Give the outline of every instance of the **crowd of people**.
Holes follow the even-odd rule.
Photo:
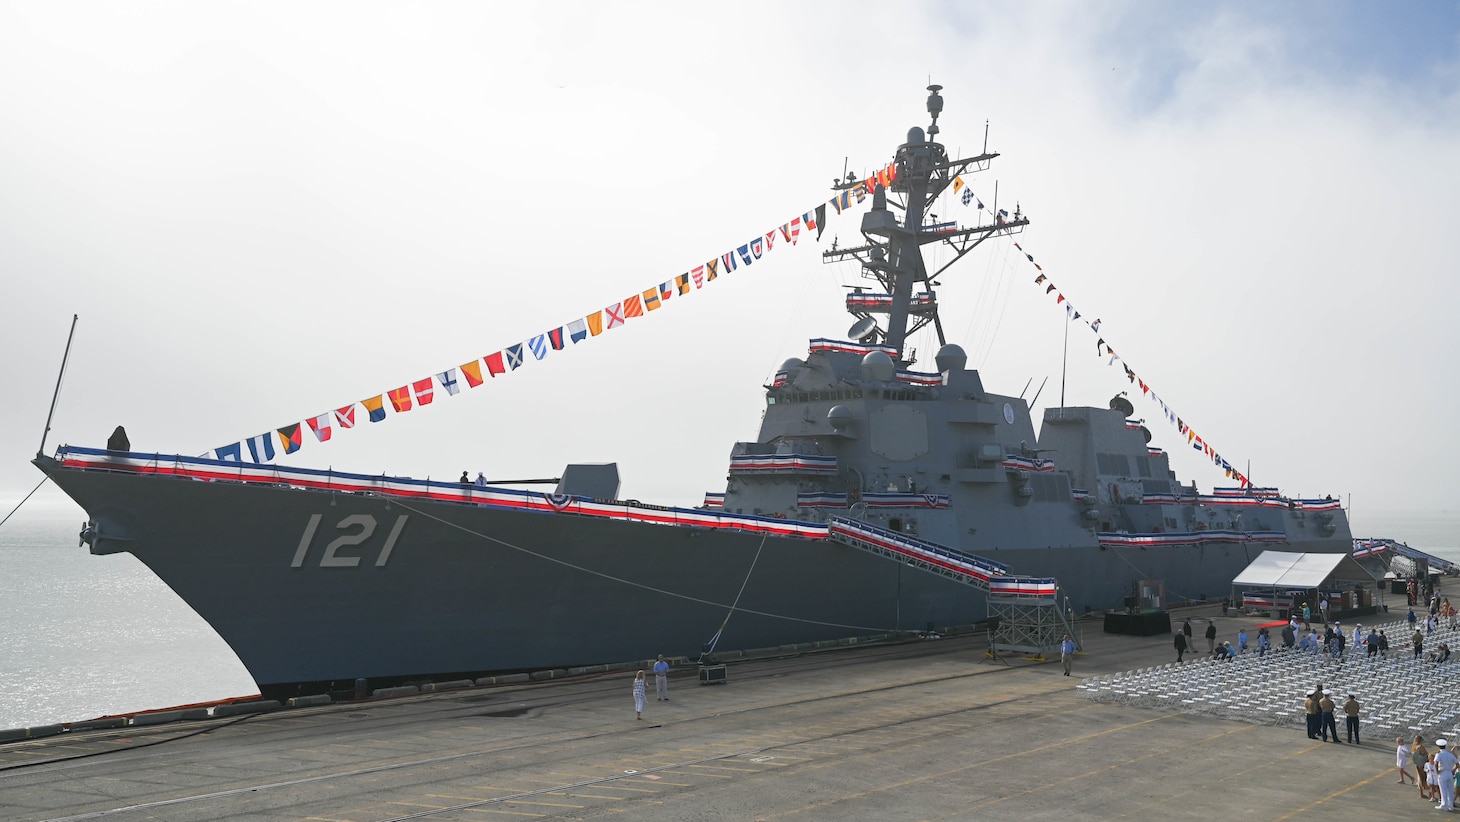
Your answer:
[[[1441,738],[1435,741],[1437,750],[1431,753],[1425,745],[1422,735],[1415,735],[1411,747],[1404,737],[1396,737],[1396,766],[1399,776],[1397,783],[1402,785],[1408,779],[1418,786],[1419,796],[1425,801],[1437,801],[1436,809],[1454,812],[1457,783],[1460,779],[1460,770],[1457,766],[1457,757],[1449,748],[1448,740]],[[1410,773],[1411,766],[1415,772]]]
[[[1346,655],[1362,653],[1364,657],[1387,659],[1390,651],[1390,639],[1384,629],[1366,628],[1360,622],[1349,632],[1340,622],[1326,623],[1327,609],[1319,609],[1321,633],[1309,619],[1312,610],[1304,603],[1300,612],[1296,609],[1280,633],[1277,647],[1268,627],[1259,627],[1254,640],[1245,627],[1239,628],[1235,647],[1231,641],[1215,642],[1218,634],[1214,620],[1209,620],[1205,634],[1208,644],[1208,652],[1213,659],[1228,659],[1251,652],[1263,656],[1275,649],[1330,655],[1336,660],[1342,660]],[[1412,658],[1436,664],[1447,663],[1451,657],[1451,650],[1447,643],[1440,643],[1426,654],[1427,638],[1438,630],[1443,619],[1453,631],[1460,616],[1447,599],[1436,594],[1430,602],[1427,614],[1422,620],[1411,607],[1405,617],[1411,631],[1407,639],[1412,649]],[[1196,651],[1189,617],[1176,635],[1174,641],[1178,662],[1182,662],[1186,653]]]

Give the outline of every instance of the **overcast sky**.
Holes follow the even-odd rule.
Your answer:
[[[82,318],[48,445],[99,445],[122,423],[135,450],[196,454],[362,399],[515,344],[687,271],[825,201],[833,176],[884,166],[910,126],[924,126],[928,79],[944,86],[943,142],[968,156],[987,144],[1003,156],[972,184],[985,203],[1020,204],[1034,223],[1018,240],[1065,295],[1169,406],[1255,481],[1296,495],[1350,497],[1357,512],[1455,508],[1460,447],[1454,293],[1460,236],[1454,227],[1460,179],[1460,14],[1455,3],[1295,3],[1221,4],[461,4],[0,4],[0,506],[5,512],[41,478],[32,466],[73,312]],[[556,476],[567,461],[618,461],[626,498],[690,506],[723,485],[731,444],[756,437],[766,383],[784,358],[804,355],[808,338],[845,336],[844,286],[860,281],[850,265],[823,266],[817,246],[803,241],[612,331],[431,406],[306,445],[285,464],[452,479],[464,469],[498,479]],[[944,324],[995,392],[1015,395],[1048,379],[1035,411],[1058,403],[1066,316],[1006,239],[988,244],[940,279]],[[1101,406],[1129,385],[1083,324],[1070,324],[1066,403]],[[1134,401],[1184,481],[1228,485],[1147,399]],[[830,224],[825,240],[857,241],[856,218]],[[914,338],[922,370],[932,370],[933,339]],[[950,200],[939,213],[970,224],[976,214]],[[65,509],[52,488],[35,504]]]

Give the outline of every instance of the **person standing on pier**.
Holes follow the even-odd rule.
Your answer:
[[[1063,675],[1070,676],[1072,667],[1073,657],[1077,648],[1076,644],[1068,633],[1066,634],[1061,645],[1061,661],[1063,669]]]
[[[667,692],[667,676],[670,666],[665,660],[663,655],[659,654],[653,668],[656,679],[656,701],[668,701],[669,699]]]
[[[1457,756],[1447,748],[1447,740],[1442,738],[1436,741],[1439,751],[1433,756],[1440,796],[1440,803],[1435,807],[1440,810],[1455,811],[1455,772],[1457,764]]]
[[[1189,618],[1185,618],[1181,630],[1185,638],[1186,649],[1194,651],[1193,634],[1193,628]]]
[[[1396,765],[1399,772],[1399,779],[1396,784],[1404,784],[1406,777],[1414,781],[1414,776],[1409,774],[1409,768],[1411,764],[1411,752],[1409,747],[1403,737],[1396,737]]]
[[[1329,737],[1332,733],[1332,742],[1336,743],[1340,742],[1336,727],[1335,712],[1336,706],[1331,697],[1331,691],[1325,690],[1319,703],[1321,714],[1321,738],[1326,742],[1330,741]]]
[[[1183,662],[1183,657],[1188,647],[1188,641],[1186,635],[1182,632],[1176,632],[1174,639],[1174,646],[1177,653],[1177,663]]]
[[[635,705],[636,719],[641,720],[646,697],[645,671],[639,670],[636,674],[632,691]]]
[[[1209,620],[1208,626],[1205,632],[1205,636],[1208,642],[1209,648],[1209,654],[1215,654],[1215,640],[1217,635],[1217,631],[1214,620]]]
[[[1346,731],[1348,744],[1360,744],[1360,732],[1359,721],[1360,705],[1353,694],[1349,694],[1343,708],[1346,715]]]
[[[1417,734],[1414,738],[1411,748],[1411,760],[1415,770],[1420,795],[1421,799],[1432,799],[1438,797],[1432,797],[1426,773],[1425,765],[1429,762],[1430,755],[1428,749],[1424,746],[1422,736]]]

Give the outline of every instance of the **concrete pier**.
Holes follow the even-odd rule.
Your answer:
[[[678,668],[670,678],[670,702],[648,700],[643,721],[634,720],[630,673],[619,671],[141,727],[93,729],[0,745],[0,817],[9,820],[150,819],[433,820],[634,818],[655,820],[1050,819],[1410,819],[1437,815],[1412,786],[1395,785],[1393,740],[1377,738],[1359,746],[1315,744],[1293,729],[1089,702],[1075,689],[1081,677],[1173,660],[1171,638],[1107,636],[1096,622],[1079,624],[1085,648],[1071,677],[1062,677],[1058,661],[989,660],[983,636],[844,647],[729,664],[727,684],[701,687],[694,667]],[[1221,619],[1223,635],[1234,634],[1240,620]]]

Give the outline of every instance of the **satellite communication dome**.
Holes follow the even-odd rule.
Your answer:
[[[962,371],[967,363],[967,356],[964,350],[958,345],[949,343],[940,348],[935,357],[935,363],[939,373],[946,373],[952,371]]]
[[[804,361],[796,357],[792,357],[784,361],[778,369],[780,371],[790,371],[804,366],[805,365]]]
[[[837,431],[841,431],[847,427],[851,422],[853,417],[852,412],[846,407],[842,405],[837,405],[828,410],[827,418],[832,428]]]
[[[861,366],[863,379],[870,381],[890,382],[894,380],[896,372],[896,367],[891,357],[883,351],[873,351],[863,357]]]

